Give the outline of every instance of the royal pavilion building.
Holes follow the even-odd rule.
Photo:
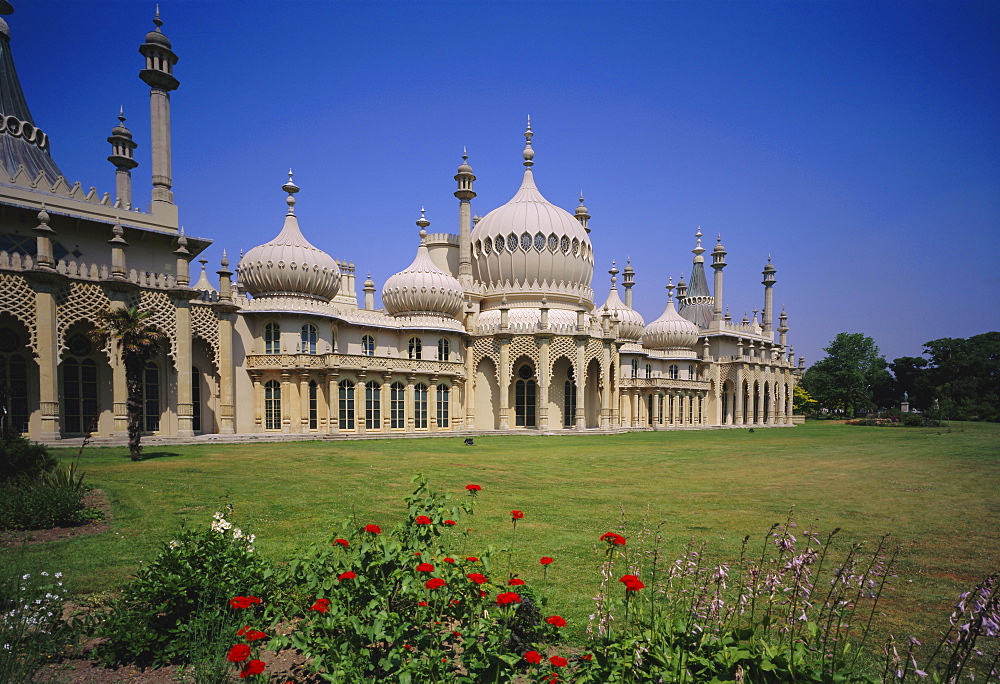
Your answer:
[[[173,69],[178,59],[157,18],[141,47],[140,79],[150,88],[152,202],[143,210],[132,204],[133,151],[138,147],[121,114],[108,139],[115,178],[113,194],[66,180],[51,154],[48,137],[31,116],[15,70],[6,21],[0,20],[0,419],[35,440],[52,441],[91,434],[96,439],[125,440],[126,396],[124,369],[113,346],[98,347],[90,335],[102,310],[133,306],[152,313],[149,321],[168,337],[162,351],[146,365],[142,427],[149,435],[191,439],[199,435],[333,437],[506,431],[565,432],[792,425],[792,391],[801,368],[787,342],[787,317],[772,306],[776,271],[769,258],[762,271],[763,303],[752,317],[736,321],[724,312],[723,285],[727,254],[720,237],[709,252],[698,229],[688,281],[668,282],[664,312],[649,323],[631,306],[636,274],[628,262],[620,272],[612,261],[606,296],[595,298],[588,209],[581,203],[570,212],[547,201],[536,184],[530,120],[527,126],[520,186],[511,168],[511,199],[479,218],[472,213],[476,177],[465,155],[456,172],[457,233],[433,231],[422,210],[413,233],[414,261],[382,283],[380,309],[371,277],[355,282],[362,269],[310,243],[309,188],[299,189],[292,174],[275,194],[275,238],[260,246],[231,245],[246,252],[210,271],[200,255],[212,242],[181,231],[171,182],[170,93],[180,85]],[[714,274],[711,289],[705,267],[706,251]],[[10,3],[0,0],[0,13],[11,14]]]

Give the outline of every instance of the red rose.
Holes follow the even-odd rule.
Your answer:
[[[444,557],[443,562],[451,564],[452,564],[456,563],[454,559],[450,557]]]
[[[550,663],[555,667],[567,667],[568,662],[565,657],[557,656],[551,656],[549,659]]]
[[[497,604],[502,606],[521,602],[521,597],[516,592],[503,592],[498,595],[496,600]]]
[[[340,545],[344,547],[348,547],[349,545],[348,541],[344,539],[339,538],[334,540],[333,544],[336,545]]]
[[[257,659],[250,661],[240,674],[240,678],[245,678],[260,674],[264,671],[265,666],[265,662]]]
[[[425,583],[425,587],[432,590],[438,588],[445,586],[446,582],[440,578],[432,578]]]
[[[542,557],[539,561],[541,565],[547,565],[553,563],[553,559],[550,557]]]
[[[466,489],[471,492],[476,492],[481,491],[482,487],[478,485],[474,484],[468,484],[470,485],[466,485]]]
[[[636,575],[624,575],[619,581],[626,585],[626,591],[637,591],[645,588],[644,582],[643,584]]]
[[[245,661],[251,655],[251,648],[246,644],[239,644],[232,646],[227,655],[227,659],[231,662],[237,663]]]
[[[457,524],[457,522],[453,520],[446,520],[441,523],[447,526],[453,526]]]
[[[369,524],[364,527],[364,531],[373,534],[377,535],[381,533],[381,528],[377,525],[373,524]]]
[[[342,581],[350,579],[356,579],[356,573],[352,571],[346,571],[338,576],[338,580]]]
[[[474,556],[470,556],[466,558],[466,561],[471,562],[475,562],[479,561],[479,558]]]
[[[515,586],[524,585],[525,583],[524,579],[516,578],[516,577],[509,580],[508,583],[509,586]]]
[[[471,573],[467,575],[468,579],[478,584],[483,584],[487,582],[487,578],[483,575],[479,573]]]
[[[524,519],[524,514],[522,511],[516,510],[512,510],[511,513],[512,520]]]
[[[424,562],[417,565],[415,570],[418,572],[433,572],[434,568],[432,564]]]
[[[600,540],[608,542],[609,545],[625,545],[626,541],[624,537],[618,534],[612,532],[608,532],[600,537]]]
[[[563,627],[567,624],[565,619],[557,615],[553,615],[545,619],[546,622],[554,626],[559,627]]]
[[[541,662],[542,658],[541,654],[538,651],[532,650],[524,653],[524,659],[528,662],[532,664],[538,664]]]
[[[419,525],[430,525],[432,521],[428,516],[424,515],[420,515],[415,517],[415,523]]]

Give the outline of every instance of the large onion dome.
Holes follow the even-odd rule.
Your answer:
[[[245,254],[238,267],[240,279],[246,291],[254,297],[279,296],[306,297],[327,301],[336,296],[339,291],[341,276],[338,264],[330,255],[314,246],[302,234],[294,210],[295,200],[294,195],[300,189],[294,184],[290,170],[289,181],[281,188],[288,194],[286,201],[288,208],[282,229],[276,237],[265,244],[254,247]]]
[[[594,263],[591,243],[587,233],[573,214],[548,202],[536,187],[531,169],[534,153],[531,146],[530,120],[526,133],[527,145],[523,153],[525,170],[521,186],[512,199],[480,219],[471,233],[474,277],[484,285],[484,293],[489,300],[507,296],[512,303],[519,299],[538,300],[539,286],[543,284],[545,293],[554,305],[565,304],[578,305],[581,298],[592,305],[593,293],[590,288]]]
[[[645,324],[643,317],[636,311],[624,303],[619,296],[616,284],[618,271],[613,261],[612,268],[608,271],[611,275],[611,288],[607,299],[601,309],[607,309],[613,318],[617,318],[619,322],[619,337],[631,341],[637,341],[643,333]]]
[[[646,348],[656,350],[674,350],[681,349],[688,351],[698,341],[699,329],[695,324],[682,317],[675,309],[672,297],[674,286],[668,283],[668,302],[662,315],[646,327],[642,334],[641,344]]]
[[[388,278],[383,288],[382,299],[386,312],[393,315],[418,314],[433,314],[457,317],[463,309],[464,293],[461,283],[451,275],[438,268],[431,259],[426,244],[427,228],[430,224],[423,215],[425,210],[421,209],[421,218],[416,222],[420,229],[421,242],[413,262],[405,269]]]

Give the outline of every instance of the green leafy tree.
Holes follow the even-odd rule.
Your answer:
[[[989,332],[965,339],[959,338],[943,338],[925,343],[925,353],[929,358],[927,371],[929,384],[943,411],[956,419],[1000,421],[1000,332]]]
[[[909,401],[911,408],[922,410],[930,409],[933,398],[934,392],[930,383],[930,377],[927,368],[929,364],[927,360],[921,357],[900,357],[892,361],[889,366],[894,378],[893,391],[896,401],[901,401],[905,393]]]
[[[887,364],[874,340],[860,333],[839,333],[825,350],[828,355],[811,366],[803,376],[801,385],[822,407],[834,411],[839,411],[850,417],[857,413],[872,409],[886,400],[887,389],[891,384],[891,377],[886,370]]]
[[[167,337],[149,322],[152,311],[141,311],[136,307],[126,308],[122,307],[103,311],[97,315],[97,327],[92,336],[98,344],[105,344],[110,340],[115,342],[124,367],[127,392],[127,416],[129,453],[133,461],[140,461],[143,400],[143,375],[147,362],[159,352]]]
[[[815,409],[817,402],[809,393],[807,390],[800,385],[795,385],[793,392],[793,410],[795,414],[802,415],[811,413]]]

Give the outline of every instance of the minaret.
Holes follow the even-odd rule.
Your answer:
[[[762,283],[765,289],[764,308],[762,314],[762,322],[765,335],[773,335],[772,323],[773,303],[773,287],[776,281],[775,274],[777,269],[772,265],[770,254],[762,272],[763,278]]]
[[[779,325],[778,329],[779,335],[779,343],[783,352],[788,349],[787,344],[787,333],[789,329],[787,325],[787,315],[783,306],[779,318]]]
[[[687,284],[683,272],[680,274],[679,281],[677,287],[678,301],[679,301],[685,298],[687,294],[688,285]]]
[[[107,158],[116,168],[116,204],[126,211],[132,210],[132,195],[131,172],[138,164],[133,157],[133,152],[137,145],[133,140],[131,132],[124,124],[123,108],[121,108],[118,116],[119,124],[113,128],[111,136],[106,139],[112,146],[112,154]]]
[[[364,309],[369,311],[374,310],[374,303],[375,285],[371,278],[370,272],[368,272],[367,277],[363,284],[364,298]]]
[[[172,51],[170,42],[161,30],[162,23],[158,8],[153,22],[156,28],[147,34],[145,43],[139,47],[139,51],[145,58],[145,67],[138,75],[151,88],[150,96],[152,163],[152,201],[151,209],[155,212],[158,204],[173,204],[171,160],[170,101],[169,92],[178,89],[179,81],[173,76],[173,68],[178,60],[177,55]]]
[[[471,206],[471,201],[476,195],[473,189],[473,185],[476,178],[471,167],[467,162],[468,158],[467,150],[463,148],[462,161],[454,178],[458,182],[458,187],[454,194],[460,201],[459,232],[459,271],[458,278],[464,290],[471,291],[473,281],[471,251],[471,233],[472,229]]]
[[[628,308],[632,308],[632,288],[634,285],[634,269],[631,267],[630,256],[627,260],[627,264],[623,272],[623,286],[625,289],[625,304]]]
[[[575,218],[579,221],[581,225],[588,234],[590,233],[589,224],[589,220],[591,217],[586,206],[584,206],[584,199],[582,190],[580,191],[579,204],[575,211]]]
[[[725,259],[727,253],[721,242],[721,233],[717,238],[717,243],[712,252],[712,267],[715,271],[714,278],[714,307],[713,316],[714,320],[721,320],[723,307],[723,269],[727,265]]]

